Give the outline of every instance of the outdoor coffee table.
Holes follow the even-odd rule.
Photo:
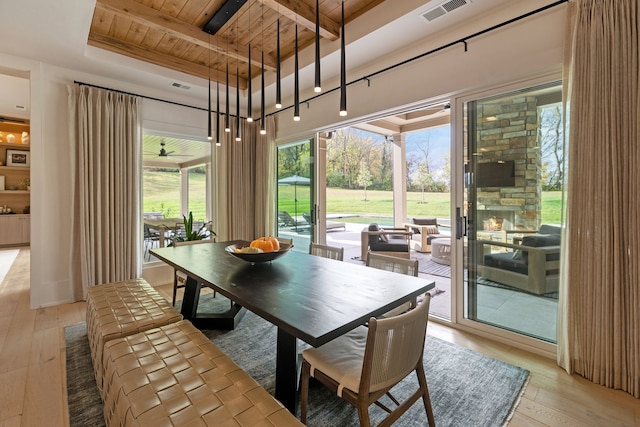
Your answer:
[[[214,289],[234,302],[234,306],[243,307],[277,326],[275,396],[294,414],[297,406],[298,362],[297,338],[316,348],[367,322],[371,316],[379,316],[435,287],[434,281],[394,273],[292,251],[272,262],[252,265],[233,256],[224,250],[227,245],[247,242],[233,241],[153,249],[152,254],[187,275],[186,285],[181,314],[200,328],[219,328],[220,319],[197,316],[197,308],[201,283]]]

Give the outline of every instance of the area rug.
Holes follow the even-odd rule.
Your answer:
[[[528,371],[433,337],[428,336],[425,345],[424,364],[436,422],[437,426],[460,426],[489,427],[505,425],[513,413],[526,386],[529,375]],[[209,338],[266,389],[273,394],[274,387],[276,328],[251,312],[247,313],[234,331],[203,331]],[[65,327],[67,357],[67,376],[70,423],[72,427],[104,425],[102,407],[93,376],[86,333],[86,327],[84,323]],[[318,384],[312,382],[309,397],[310,406],[307,426],[359,426],[356,410]],[[423,405],[417,403],[393,425],[398,426],[426,425],[426,416]],[[404,398],[417,388],[416,376],[410,375],[393,390],[395,397]],[[228,308],[228,302],[219,296],[215,298],[203,296],[199,310]],[[373,425],[377,424],[386,414],[374,405],[370,409]]]

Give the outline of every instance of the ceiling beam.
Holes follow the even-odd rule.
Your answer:
[[[301,26],[315,33],[315,8],[302,2],[291,0],[257,0],[261,3]],[[334,21],[322,13],[320,15],[320,37],[333,41],[338,40],[340,33],[340,24]]]
[[[198,27],[183,22],[172,16],[137,2],[128,0],[97,0],[96,7],[153,29],[212,51],[229,56],[243,62],[248,63],[248,45],[241,46],[219,36],[211,36]],[[265,55],[265,70],[276,71],[276,59],[270,55]],[[251,61],[253,66],[261,67],[261,62],[258,57]]]
[[[125,56],[130,57],[187,74],[200,77],[206,80],[210,79],[226,85],[226,73],[212,69],[203,65],[198,65],[188,61],[166,54],[151,51],[141,48],[138,46],[108,37],[94,34],[89,34],[88,45],[113,52]],[[239,85],[241,90],[247,89],[247,78],[239,78]],[[235,87],[236,78],[235,74],[229,74],[230,86]]]

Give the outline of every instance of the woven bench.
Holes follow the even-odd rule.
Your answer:
[[[102,394],[102,380],[104,369],[102,362],[104,344],[112,339],[119,338],[182,320],[181,314],[177,311],[150,285],[143,279],[132,280],[106,284],[90,287],[87,294],[86,317],[87,333],[96,381],[98,388]]]
[[[303,426],[300,422],[273,397],[188,321],[183,321],[107,342],[104,349],[105,376],[104,381],[104,415],[107,426],[273,426]]]

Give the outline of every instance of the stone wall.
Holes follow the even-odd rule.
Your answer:
[[[541,219],[541,150],[538,144],[538,107],[537,98],[533,96],[522,96],[498,100],[494,103],[484,102],[478,105],[477,118],[477,163],[514,160],[515,166],[515,187],[492,187],[478,188],[477,199],[478,223],[481,228],[483,221],[494,216],[505,219],[504,229],[519,229],[538,230]]]

